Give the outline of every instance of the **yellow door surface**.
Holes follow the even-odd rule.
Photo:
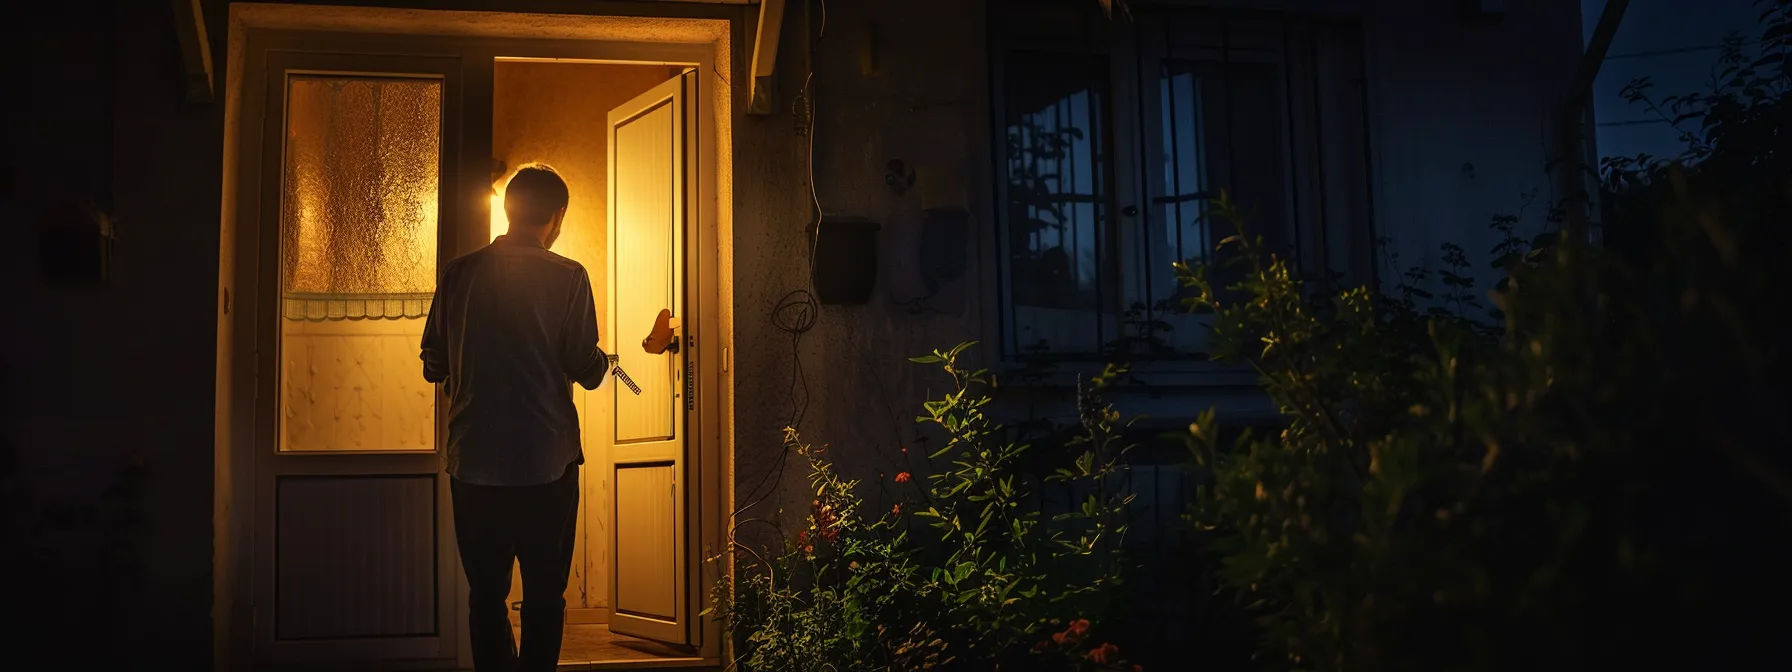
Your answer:
[[[417,350],[441,262],[454,233],[460,61],[449,57],[407,57],[268,49],[247,90],[257,130],[250,146],[259,151],[252,196],[260,218],[248,230],[259,275],[251,318],[256,330],[253,465],[253,651],[258,664],[452,664],[457,651],[457,576],[446,480],[441,471],[440,394],[421,377]]]
[[[687,411],[693,410],[688,386],[689,337],[681,323],[687,322],[685,268],[687,233],[694,219],[692,170],[696,123],[695,76],[687,72],[610,111],[608,119],[609,177],[609,307],[605,330],[621,367],[641,389],[637,395],[625,385],[607,385],[614,399],[613,446],[607,466],[613,486],[611,594],[609,621],[612,632],[683,645],[692,643],[688,602],[693,554],[687,547],[686,467],[688,455]],[[640,342],[651,332],[661,311],[669,311],[677,330],[673,348],[650,354]]]

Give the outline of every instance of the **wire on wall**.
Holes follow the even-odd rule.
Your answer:
[[[807,185],[813,230],[807,232],[810,244],[808,249],[805,288],[793,290],[784,295],[772,310],[771,319],[775,327],[791,337],[791,385],[789,391],[791,410],[788,428],[799,429],[809,407],[810,391],[801,358],[802,337],[814,328],[820,315],[820,306],[814,295],[814,266],[823,214],[815,181],[816,106],[813,89],[815,48],[826,33],[826,0],[815,0],[820,15],[818,29],[808,48],[807,71],[801,92],[791,103],[798,133],[807,136],[806,163]],[[788,449],[780,449],[776,460],[748,492],[745,504],[739,506],[730,517],[736,519],[735,528],[748,521],[738,521],[741,514],[761,503],[776,491],[789,457]]]

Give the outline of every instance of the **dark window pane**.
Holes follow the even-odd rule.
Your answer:
[[[1231,222],[1203,216],[1224,190],[1242,215],[1246,234],[1262,237],[1267,248],[1285,255],[1289,253],[1285,130],[1286,120],[1279,67],[1263,63],[1231,63],[1165,60],[1157,86],[1158,108],[1161,130],[1158,150],[1147,154],[1156,161],[1146,179],[1153,201],[1145,241],[1150,268],[1136,271],[1147,274],[1151,305],[1157,310],[1171,314],[1191,291],[1181,287],[1171,264],[1176,261],[1215,262],[1214,250],[1219,241],[1239,231]],[[1168,337],[1176,350],[1199,350],[1203,329],[1177,324]],[[1215,273],[1216,280],[1229,285],[1236,273]]]
[[[1110,246],[1112,181],[1110,160],[1108,63],[1105,57],[1092,55],[1014,53],[1005,62],[1002,126],[1006,140],[1006,222],[1008,303],[1011,344],[1023,347],[1043,342],[1055,353],[1090,353],[1098,350],[1104,328],[1103,311],[1113,310]]]

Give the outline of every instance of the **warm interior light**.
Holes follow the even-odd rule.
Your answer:
[[[503,204],[503,196],[495,187],[490,197],[489,238],[493,241],[508,230],[508,223]]]

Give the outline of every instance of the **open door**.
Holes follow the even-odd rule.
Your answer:
[[[683,646],[694,644],[690,607],[692,563],[698,559],[688,546],[692,507],[687,496],[690,437],[688,417],[693,410],[691,336],[687,331],[686,243],[694,239],[697,118],[694,74],[686,72],[611,111],[608,118],[609,184],[608,216],[609,296],[605,343],[614,343],[620,366],[641,389],[638,395],[621,385],[607,386],[614,396],[613,447],[607,468],[614,500],[610,508],[613,554],[609,627],[612,632]]]

